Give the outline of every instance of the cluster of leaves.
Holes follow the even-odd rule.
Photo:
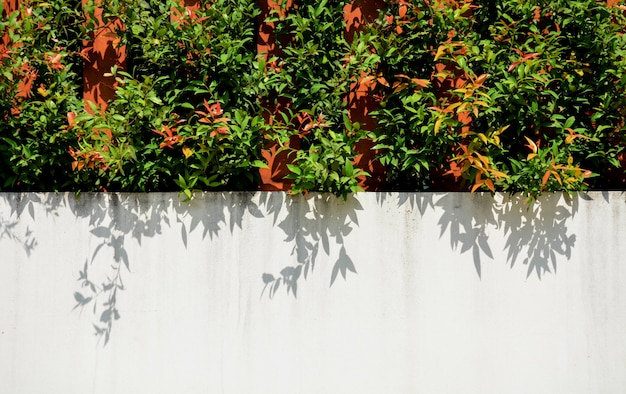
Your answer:
[[[265,102],[269,113],[280,104],[285,108],[272,116],[273,127],[269,136],[279,144],[278,154],[286,149],[290,163],[286,165],[291,172],[286,178],[293,181],[292,191],[297,193],[309,190],[320,190],[332,192],[345,198],[348,193],[360,190],[359,177],[368,176],[366,172],[353,166],[357,153],[354,148],[358,142],[372,137],[371,130],[364,130],[360,124],[350,119],[347,98],[356,87],[362,75],[372,73],[378,65],[378,56],[372,53],[368,44],[374,37],[369,34],[356,34],[350,43],[345,38],[346,24],[343,11],[348,1],[322,1],[302,0],[288,10],[282,9],[274,10],[266,21],[276,23],[275,30],[278,52],[268,60],[270,76],[265,84],[268,92]]]
[[[625,140],[624,128],[626,97],[622,77],[626,71],[624,27],[626,23],[622,7],[610,7],[596,0],[556,1],[525,0],[489,1],[400,1],[390,4],[378,22],[379,39],[373,44],[382,61],[380,66],[388,85],[379,85],[380,107],[376,114],[380,127],[377,147],[386,150],[380,159],[387,167],[390,184],[400,188],[437,187],[443,173],[473,190],[522,191],[533,197],[545,191],[562,190],[580,190],[589,187],[608,187],[610,170],[619,167]]]
[[[82,67],[81,44],[86,35],[83,16],[80,10],[80,1],[65,0],[46,3],[35,1],[22,1],[19,11],[12,12],[2,9],[3,18],[0,22],[0,35],[2,39],[0,46],[0,164],[3,169],[0,173],[0,188],[28,190],[37,189],[56,189],[74,184],[68,147],[76,142],[76,136],[67,132],[67,113],[77,111],[82,105],[80,98],[82,91],[81,71]]]
[[[115,0],[103,4],[103,22],[120,21],[120,26],[127,26],[116,31],[119,46],[125,46],[129,61],[127,71],[111,70],[117,82],[116,98],[109,103],[105,111],[95,108],[78,115],[73,122],[80,137],[80,148],[74,153],[75,168],[93,170],[90,175],[106,189],[145,191],[152,190],[181,190],[190,198],[193,189],[212,189],[217,188],[250,189],[258,184],[258,174],[250,168],[262,165],[259,159],[263,141],[264,120],[259,114],[255,90],[262,75],[258,70],[254,41],[257,9],[254,1],[219,0],[209,4],[186,8],[176,1]]]
[[[372,139],[386,172],[388,189],[420,190],[436,188],[523,192],[533,197],[545,191],[617,186],[611,180],[624,178],[622,169],[626,117],[624,7],[591,0],[501,0],[390,0],[377,19],[346,39],[345,0],[300,0],[273,10],[263,22],[273,24],[276,46],[269,54],[257,54],[258,24],[261,13],[257,1],[216,0],[185,7],[181,1],[115,0],[99,3],[102,23],[115,22],[115,46],[125,48],[128,59],[125,69],[109,70],[116,83],[116,97],[103,108],[83,103],[81,69],[85,52],[83,45],[98,27],[95,4],[64,0],[51,3],[27,0],[0,22],[4,45],[0,45],[0,163],[5,167],[0,180],[3,190],[181,190],[190,198],[194,189],[253,189],[259,186],[258,167],[265,166],[263,150],[276,143],[274,154],[286,156],[286,177],[294,193],[318,190],[345,196],[360,189],[360,182],[370,174],[357,166],[357,144]],[[350,97],[365,85],[379,104],[373,115],[379,127],[374,131],[351,119]]]

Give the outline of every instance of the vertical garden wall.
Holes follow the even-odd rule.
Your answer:
[[[0,157],[5,168],[0,185],[5,190],[107,190],[150,191],[182,190],[189,196],[193,190],[289,190],[293,192],[324,191],[344,196],[358,190],[450,190],[522,192],[533,197],[545,191],[624,187],[624,107],[624,7],[620,2],[574,1],[469,1],[264,1],[162,2],[119,0],[97,3],[69,1],[11,1],[3,3],[0,87],[2,107]]]

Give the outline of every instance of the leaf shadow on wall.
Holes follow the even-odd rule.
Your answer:
[[[12,211],[20,222],[20,216],[25,209],[35,222],[33,204],[42,204],[49,215],[58,216],[58,210],[70,211],[76,220],[87,219],[91,238],[94,242],[88,256],[82,256],[81,268],[78,274],[78,289],[74,290],[75,309],[89,309],[93,314],[93,326],[96,334],[105,344],[109,341],[114,321],[120,318],[118,295],[124,288],[124,274],[132,272],[134,261],[141,252],[142,240],[161,234],[164,227],[180,226],[180,237],[186,248],[188,234],[194,231],[202,231],[202,239],[216,237],[227,225],[231,232],[235,226],[240,226],[248,205],[254,213],[254,205],[246,204],[251,195],[242,194],[240,198],[227,198],[226,193],[199,193],[197,200],[188,203],[183,202],[172,193],[83,193],[77,198],[71,194],[40,193],[25,193],[9,198]],[[27,251],[35,247],[36,240],[32,232],[27,232],[28,238],[22,239],[13,233],[9,233],[13,240],[23,243]],[[201,209],[189,209],[195,204],[203,204]],[[205,204],[205,200],[215,200]],[[14,227],[8,226],[7,232]],[[167,249],[167,242],[162,245]]]
[[[446,193],[435,202],[435,207],[444,211],[438,222],[440,229],[440,238],[447,233],[450,239],[450,246],[461,253],[471,251],[476,272],[481,278],[484,257],[494,258],[489,238],[490,231],[504,232],[507,263],[512,268],[521,260],[527,267],[526,278],[535,273],[539,279],[547,273],[556,274],[558,261],[563,257],[569,260],[576,241],[576,235],[568,231],[568,224],[578,211],[580,198],[589,199],[583,194],[550,193],[541,196],[534,202],[526,203],[526,198],[520,195],[511,196],[499,194],[492,198],[487,194],[479,193],[471,195],[469,199],[467,194],[457,193]]]
[[[297,297],[299,280],[312,274],[322,251],[329,257],[336,252],[337,257],[333,266],[330,282],[331,287],[340,274],[345,280],[349,272],[356,273],[356,268],[346,250],[343,240],[359,222],[355,211],[362,210],[360,203],[353,196],[344,201],[331,195],[311,193],[311,197],[307,199],[303,196],[290,196],[285,193],[256,192],[210,192],[196,194],[191,202],[183,202],[168,193],[135,194],[99,193],[81,195],[80,199],[69,198],[70,206],[76,217],[89,217],[90,235],[98,241],[91,255],[86,257],[78,276],[79,288],[74,294],[77,308],[91,307],[94,315],[93,325],[97,336],[103,339],[105,344],[109,341],[114,323],[120,316],[118,305],[118,292],[124,289],[123,272],[131,272],[133,256],[128,251],[138,249],[127,243],[131,239],[137,240],[140,247],[143,237],[153,237],[162,232],[162,226],[180,226],[180,238],[186,249],[189,234],[195,231],[201,231],[202,239],[219,237],[222,231],[227,230],[232,234],[236,228],[242,229],[245,217],[259,218],[273,216],[273,226],[278,226],[285,234],[284,242],[292,244],[292,255],[295,259],[295,264],[287,264],[276,279],[272,274],[264,274],[261,279],[266,283],[260,295],[266,290],[271,297],[281,288]]]
[[[345,278],[356,269],[343,244],[343,239],[358,222],[356,211],[362,209],[357,200],[351,196],[346,203],[334,197],[318,194],[303,202],[304,196],[289,196],[284,193],[226,192],[196,193],[192,201],[184,202],[173,193],[82,193],[78,196],[70,193],[8,193],[2,195],[11,211],[0,217],[0,236],[9,239],[23,247],[27,255],[37,246],[36,217],[43,211],[46,215],[67,220],[68,210],[78,226],[63,229],[64,236],[75,237],[88,243],[86,255],[68,254],[68,263],[81,267],[77,273],[77,287],[73,290],[74,310],[87,311],[92,315],[92,323],[96,336],[106,345],[110,339],[115,321],[121,318],[120,294],[125,288],[124,279],[137,263],[148,264],[141,251],[143,240],[168,233],[172,235],[179,227],[180,237],[160,243],[165,252],[170,244],[187,246],[190,233],[200,232],[201,240],[218,238],[224,231],[234,232],[236,228],[242,229],[245,219],[273,216],[274,222],[285,234],[285,242],[293,244],[292,253],[296,262],[283,268],[279,278],[274,280],[268,293],[272,295],[281,287],[296,296],[299,279],[312,273],[322,251],[329,255],[336,252],[337,256],[332,273],[331,284],[341,275]],[[89,234],[73,234],[73,231],[83,231],[85,220]],[[264,285],[259,281],[259,289]],[[29,228],[32,223],[34,231]]]
[[[291,255],[295,257],[295,263],[285,265],[276,276],[270,273],[263,273],[262,278],[264,286],[261,296],[266,292],[271,299],[281,287],[285,288],[287,293],[297,297],[298,283],[301,278],[306,279],[314,270],[317,264],[320,250],[324,252],[328,258],[339,249],[332,270],[330,280],[330,287],[334,284],[340,273],[345,281],[349,272],[357,274],[356,268],[345,247],[344,239],[352,230],[354,225],[358,225],[357,211],[364,209],[354,196],[348,196],[346,201],[329,194],[317,193],[311,193],[306,197],[301,195],[291,196],[280,193],[262,193],[261,198],[261,205],[265,207],[268,213],[274,215],[273,224],[282,229],[286,237],[284,242],[293,243]],[[286,212],[286,216],[277,224],[279,213]]]
[[[141,250],[133,245],[128,245],[128,240],[133,239],[141,246],[143,238],[162,234],[163,226],[171,227],[180,226],[180,240],[187,249],[189,233],[200,231],[202,240],[216,238],[226,229],[232,234],[236,226],[241,228],[244,216],[248,214],[258,217],[262,214],[253,200],[254,193],[244,193],[230,194],[226,192],[214,192],[212,193],[196,193],[193,200],[185,202],[172,193],[130,193],[90,194],[74,202],[73,210],[77,216],[88,216],[92,236],[99,240],[99,244],[95,247],[92,255],[86,258],[82,269],[79,273],[80,290],[75,292],[76,308],[83,308],[90,304],[93,309],[95,334],[104,339],[104,345],[109,341],[114,321],[120,318],[117,300],[118,292],[124,289],[122,271],[131,272],[131,261],[130,250]],[[100,255],[105,248],[110,250],[103,260]],[[165,241],[162,245],[166,253],[169,243]],[[171,244],[176,245],[178,240],[171,240]]]
[[[78,280],[80,287],[74,294],[76,304],[74,309],[90,307],[94,315],[93,327],[97,336],[104,339],[104,345],[109,341],[114,321],[120,318],[118,307],[118,293],[124,289],[123,271],[131,272],[131,258],[127,250],[127,241],[132,237],[141,245],[143,237],[152,237],[161,232],[161,221],[167,221],[167,212],[170,201],[154,199],[152,204],[147,204],[148,195],[110,194],[85,193],[77,199],[68,198],[69,206],[76,217],[88,218],[91,237],[97,241],[90,256],[85,257],[83,268],[79,271]]]
[[[0,240],[7,239],[14,242],[22,247],[27,256],[30,256],[32,252],[37,246],[37,240],[33,232],[27,224],[24,224],[23,212],[26,210],[31,221],[35,223],[35,215],[34,204],[41,203],[41,199],[38,195],[24,194],[17,194],[16,198],[9,198],[9,194],[2,194],[1,198],[9,201],[10,211],[8,216],[3,215],[0,219]]]

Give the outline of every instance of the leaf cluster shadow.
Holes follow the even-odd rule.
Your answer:
[[[87,194],[76,200],[70,198],[72,212],[78,217],[88,217],[91,235],[100,241],[90,257],[86,258],[82,269],[79,274],[80,289],[73,294],[77,304],[74,309],[91,305],[95,319],[93,324],[96,334],[104,339],[105,344],[109,341],[114,321],[120,318],[117,302],[119,291],[124,290],[123,271],[131,272],[131,261],[127,247],[128,239],[135,239],[141,247],[142,238],[151,237],[162,233],[163,227],[180,226],[180,236],[186,249],[189,234],[197,230],[202,232],[202,239],[217,237],[227,224],[231,234],[235,226],[241,227],[244,215],[249,212],[258,216],[258,209],[252,201],[253,193],[239,193],[234,197],[224,193],[198,193],[192,201],[184,202],[169,193],[121,193]],[[114,257],[105,263],[99,256],[103,250],[108,248]],[[194,205],[201,208],[196,210]]]
[[[547,273],[556,273],[559,255],[569,260],[577,238],[568,229],[568,224],[578,211],[580,198],[589,198],[585,195],[560,193],[547,194],[530,203],[521,195],[499,195],[487,204],[486,196],[479,194],[473,195],[470,208],[462,203],[468,203],[463,194],[446,193],[433,204],[444,212],[439,219],[440,233],[441,238],[448,232],[451,247],[461,253],[471,251],[476,272],[481,277],[484,257],[494,258],[489,238],[490,231],[503,231],[506,239],[504,247],[507,255],[507,262],[511,268],[521,259],[523,264],[527,266],[526,278],[535,273],[539,279]]]
[[[330,277],[331,287],[340,275],[345,279],[357,270],[345,244],[345,239],[359,223],[357,213],[364,209],[355,196],[348,196],[346,201],[328,194],[312,193],[308,196],[290,196],[284,193],[261,192],[237,193],[197,193],[192,201],[184,202],[169,193],[84,193],[78,198],[70,194],[39,193],[4,194],[11,208],[10,217],[0,217],[0,238],[6,237],[22,245],[28,255],[37,246],[35,233],[19,223],[25,211],[35,220],[35,205],[42,204],[46,215],[58,215],[58,210],[70,210],[76,219],[87,219],[91,238],[96,241],[89,256],[85,256],[78,274],[78,288],[74,292],[75,308],[92,310],[95,333],[105,344],[109,341],[115,321],[120,318],[118,300],[119,292],[124,290],[124,274],[131,271],[137,251],[134,242],[142,246],[142,240],[162,234],[164,227],[180,227],[180,241],[187,247],[189,234],[200,230],[202,239],[219,237],[221,232],[242,229],[245,217],[261,218],[271,217],[272,225],[281,229],[285,236],[284,242],[291,245],[291,258],[277,274],[263,273],[261,297],[266,293],[271,299],[281,288],[297,298],[299,283],[311,275],[321,260],[334,260]],[[410,205],[412,210],[417,209],[422,217],[430,210],[441,213],[438,219],[441,238],[447,234],[452,248],[464,253],[471,251],[476,271],[480,278],[485,257],[494,259],[489,234],[493,231],[504,231],[507,262],[512,268],[519,261],[528,266],[527,277],[534,273],[540,278],[547,273],[555,273],[560,256],[569,259],[577,237],[568,230],[568,224],[578,209],[579,199],[590,199],[588,195],[549,194],[529,205],[522,196],[498,196],[488,203],[485,196],[449,193],[377,193],[379,203],[393,195],[399,207]]]
[[[37,246],[37,240],[32,230],[27,225],[24,230],[21,225],[21,218],[25,209],[28,213],[30,218],[33,222],[35,218],[34,204],[42,202],[38,196],[27,194],[18,194],[16,199],[9,198],[7,194],[2,194],[0,198],[9,202],[10,210],[8,217],[0,217],[0,239],[8,239],[22,246],[28,257]]]
[[[286,265],[277,276],[270,273],[263,273],[262,278],[264,285],[262,296],[266,291],[271,299],[281,287],[285,288],[287,293],[297,297],[298,283],[302,276],[305,280],[314,270],[318,259],[320,248],[329,257],[338,246],[340,250],[333,266],[330,281],[330,287],[334,284],[339,274],[346,280],[348,272],[357,273],[354,263],[348,254],[343,240],[352,230],[354,225],[358,225],[357,211],[364,209],[354,196],[348,196],[345,201],[329,194],[312,193],[305,197],[301,195],[284,197],[280,194],[267,193],[262,196],[261,203],[267,210],[268,214],[274,214],[274,225],[276,225],[280,212],[285,210],[286,216],[277,224],[286,235],[285,242],[294,244],[290,255],[295,256],[296,263]]]

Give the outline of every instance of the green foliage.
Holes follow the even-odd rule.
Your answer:
[[[369,174],[357,166],[356,144],[371,139],[386,170],[388,189],[419,190],[462,187],[472,190],[523,192],[532,197],[546,191],[612,186],[611,177],[622,177],[626,121],[624,12],[594,0],[415,1],[390,1],[377,19],[346,40],[344,10],[349,1],[297,1],[294,6],[273,11],[265,21],[275,24],[276,50],[266,57],[257,53],[257,35],[260,10],[255,0],[216,0],[185,9],[178,1],[116,0],[102,2],[102,21],[121,21],[114,45],[125,46],[128,59],[125,70],[110,70],[117,84],[115,97],[104,110],[82,102],[83,43],[96,29],[95,4],[63,0],[50,3],[23,1],[20,9],[0,21],[0,31],[11,45],[0,47],[0,162],[4,167],[0,180],[2,190],[181,190],[189,199],[195,189],[255,189],[259,183],[258,167],[267,166],[261,152],[271,144],[278,144],[277,154],[286,156],[291,192],[327,191],[344,197],[361,189],[359,185]],[[374,131],[352,120],[350,96],[368,85],[379,105],[373,115],[379,125]],[[25,80],[33,89],[22,87]]]
[[[416,1],[391,5],[379,21],[380,40],[375,42],[375,49],[381,56],[384,75],[390,86],[380,86],[381,108],[376,115],[381,127],[378,133],[379,148],[386,149],[380,160],[387,166],[390,183],[401,188],[421,188],[430,186],[442,172],[461,180],[473,190],[481,188],[526,193],[533,197],[546,190],[578,190],[606,185],[607,176],[590,179],[593,174],[607,175],[612,167],[620,167],[619,158],[624,146],[624,122],[626,99],[622,77],[625,72],[624,12],[593,0],[557,1],[508,0],[500,2],[482,1],[456,3]]]
[[[80,134],[84,136],[78,155],[88,162],[83,167],[97,172],[97,180],[106,190],[182,190],[189,198],[193,189],[250,189],[258,185],[258,175],[252,170],[261,157],[263,122],[258,113],[254,87],[260,77],[255,60],[256,56],[252,43],[255,31],[254,18],[259,14],[253,1],[220,0],[195,10],[183,8],[176,2],[122,0],[107,2],[103,11],[104,20],[120,19],[123,25],[131,27],[117,31],[121,45],[125,45],[130,61],[127,72],[113,70],[118,85],[115,98],[104,112],[94,109],[93,115],[86,112],[76,118]],[[95,153],[97,163],[88,163]]]
[[[360,124],[350,121],[347,97],[363,73],[374,72],[379,58],[371,52],[368,43],[376,37],[370,34],[356,35],[351,44],[344,39],[346,27],[342,10],[348,1],[300,1],[300,2],[283,16],[276,11],[270,19],[277,24],[276,33],[280,54],[271,58],[268,63],[271,76],[265,86],[268,90],[266,103],[272,105],[286,104],[287,109],[274,117],[274,124],[269,135],[281,145],[281,150],[288,150],[291,163],[287,166],[292,173],[286,177],[293,181],[292,191],[296,193],[309,190],[329,191],[341,196],[360,190],[357,179],[367,175],[364,171],[354,168],[353,163],[357,155],[354,149],[358,141],[371,137],[371,131],[362,129]]]
[[[76,141],[76,136],[67,130],[66,114],[82,106],[78,95],[82,86],[81,76],[82,59],[80,55],[82,38],[86,38],[82,15],[79,10],[80,1],[60,1],[51,3],[24,2],[20,10],[9,14],[0,23],[0,34],[5,33],[12,44],[9,48],[0,46],[0,163],[3,169],[0,173],[0,187],[4,190],[56,190],[72,183],[71,159],[67,153],[68,147]],[[21,81],[28,81],[32,86],[32,91],[23,87]]]

